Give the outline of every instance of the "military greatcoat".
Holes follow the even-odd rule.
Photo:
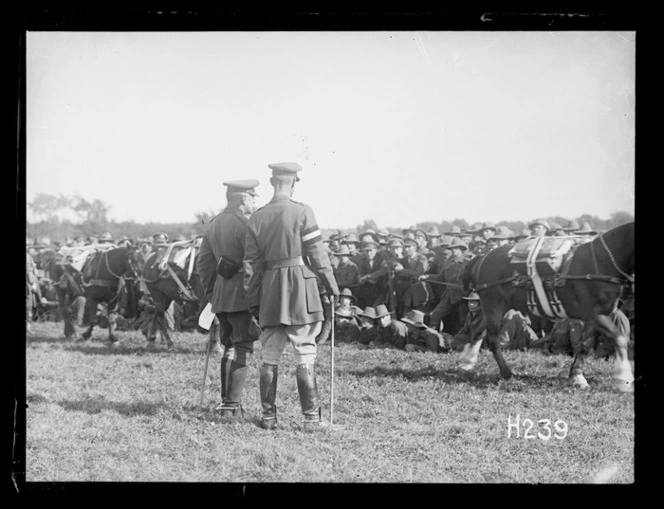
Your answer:
[[[285,325],[302,325],[323,321],[324,315],[316,279],[317,274],[328,293],[338,295],[339,291],[313,210],[309,206],[282,196],[276,196],[268,204],[254,212],[249,222],[249,231],[246,238],[244,262],[244,282],[249,307],[260,306],[259,322],[262,327]]]
[[[204,291],[212,306],[213,313],[248,311],[248,308],[241,269],[244,256],[244,250],[245,238],[249,228],[247,218],[239,209],[228,207],[212,219],[205,229],[200,249],[197,258],[197,269]],[[228,279],[217,274],[217,265],[222,256],[237,263],[239,268],[237,274]]]

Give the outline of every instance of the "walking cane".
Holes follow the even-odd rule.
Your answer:
[[[331,430],[345,430],[345,426],[343,425],[334,424],[333,416],[334,394],[334,345],[335,341],[334,324],[334,310],[335,302],[333,297],[331,304],[332,321],[331,332],[331,350],[330,371],[330,420],[329,425],[326,427]]]
[[[333,426],[333,415],[334,393],[334,356],[335,334],[334,326],[335,322],[334,309],[334,295],[331,301],[331,346],[330,353],[331,351],[330,370],[330,426]]]
[[[203,404],[204,392],[205,392],[207,376],[209,360],[211,348],[211,339],[212,338],[208,337],[206,358],[203,378],[201,390],[199,403],[199,407],[202,408]]]

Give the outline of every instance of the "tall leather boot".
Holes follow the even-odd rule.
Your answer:
[[[263,364],[260,369],[259,380],[259,387],[262,409],[262,414],[261,427],[268,430],[275,429],[277,425],[277,408],[275,404],[277,391],[278,369],[278,365]]]
[[[225,376],[226,380],[225,395],[222,405],[221,412],[221,417],[243,417],[243,410],[241,405],[241,401],[244,389],[248,367],[244,364],[239,363],[237,360],[233,360],[226,364]]]
[[[304,427],[317,427],[321,425],[321,410],[319,401],[314,366],[309,364],[304,364],[297,366],[296,372],[297,386],[304,418],[303,423]]]
[[[220,393],[221,399],[221,403],[217,409],[221,411],[223,408],[227,400],[228,386],[229,384],[230,366],[232,359],[228,354],[230,349],[226,349],[220,361],[220,374],[221,388]]]

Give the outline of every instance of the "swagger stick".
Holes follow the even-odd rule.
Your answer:
[[[209,360],[211,348],[211,337],[208,337],[206,358],[203,378],[201,390],[199,403],[199,407],[202,408],[203,404],[204,392],[205,392],[207,376]]]
[[[333,414],[334,392],[334,356],[335,334],[334,323],[335,325],[334,306],[334,297],[333,297],[330,304],[331,310],[331,346],[330,353],[331,351],[330,370],[330,426],[334,425],[333,424]]]

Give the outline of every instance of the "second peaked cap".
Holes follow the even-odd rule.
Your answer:
[[[255,179],[245,179],[243,180],[239,180],[227,181],[223,182],[223,185],[228,187],[230,191],[241,192],[246,192],[254,197],[259,195],[255,192],[255,188],[259,185],[259,181]]]
[[[268,164],[268,167],[273,170],[272,172],[273,176],[294,176],[297,182],[299,181],[298,172],[302,171],[302,167],[298,164],[293,162],[286,162],[280,163]]]

